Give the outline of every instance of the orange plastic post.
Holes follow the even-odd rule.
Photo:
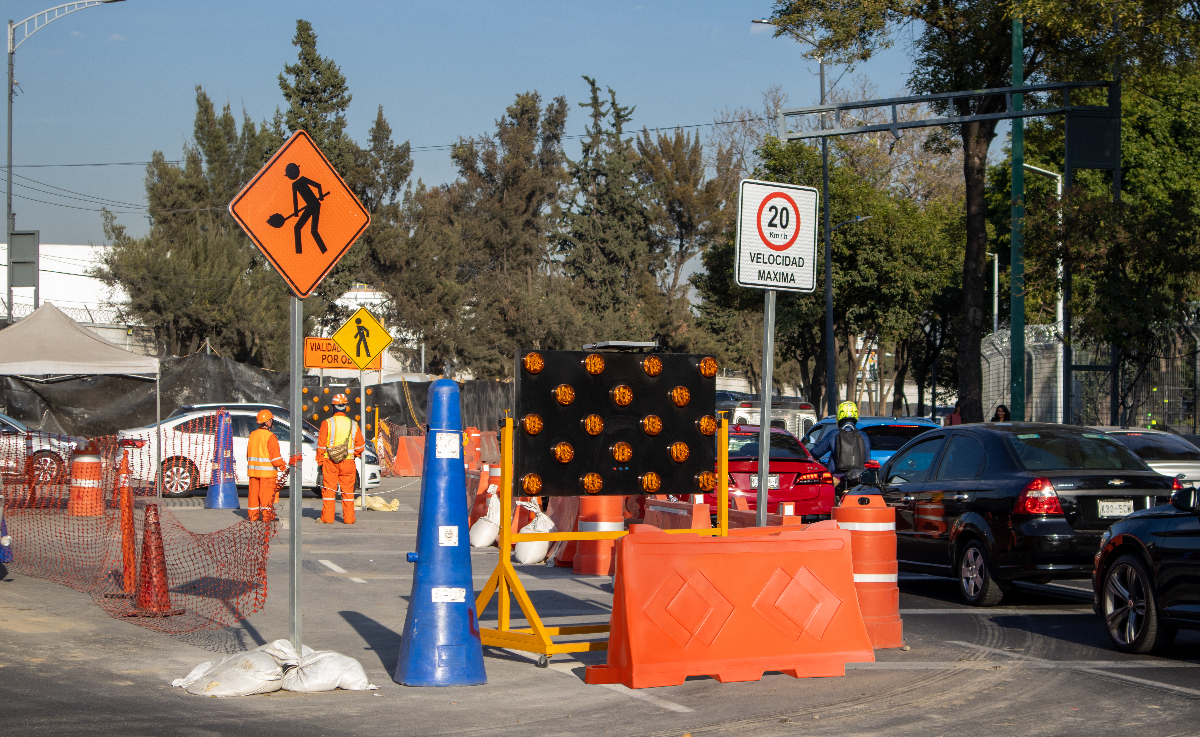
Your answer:
[[[887,506],[880,495],[847,495],[833,511],[833,518],[841,528],[850,531],[855,585],[868,634],[875,648],[894,648],[903,646],[903,624],[899,612],[897,541],[895,529],[895,509]]]
[[[118,502],[122,543],[123,567],[123,588],[125,593],[130,594],[135,593],[137,582],[136,536],[135,530],[132,492],[130,485],[129,450],[125,450],[118,471]]]
[[[71,467],[71,483],[69,492],[68,511],[69,516],[102,516],[104,511],[104,494],[102,486],[102,471],[99,450],[94,440],[89,442],[85,449],[73,457]]]
[[[577,528],[579,532],[619,532],[625,529],[623,512],[624,501],[622,496],[590,496],[580,498],[578,522]],[[572,565],[573,573],[581,575],[612,575],[614,571],[615,540],[581,540],[576,542],[576,551]]]

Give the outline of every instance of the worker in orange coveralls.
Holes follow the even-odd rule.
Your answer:
[[[321,464],[323,508],[319,522],[329,524],[335,522],[335,498],[339,484],[342,491],[342,519],[345,524],[353,524],[355,520],[354,501],[356,465],[355,461],[365,450],[365,441],[357,424],[347,416],[348,400],[345,394],[334,395],[332,403],[336,410],[335,414],[323,422],[320,429],[317,450],[317,461]]]
[[[278,474],[284,471],[289,466],[282,457],[278,439],[271,430],[273,423],[273,414],[265,409],[258,412],[256,417],[259,427],[250,434],[247,447],[247,474],[249,479],[248,507],[250,520],[270,522],[275,519],[274,505],[278,492]]]

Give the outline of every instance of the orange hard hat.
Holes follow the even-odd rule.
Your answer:
[[[348,400],[345,394],[339,393],[332,398],[332,404],[336,406],[348,405]]]
[[[262,424],[273,420],[273,414],[270,410],[264,409],[257,412],[256,419],[259,424]]]

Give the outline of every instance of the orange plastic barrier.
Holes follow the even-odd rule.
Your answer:
[[[711,528],[711,520],[708,503],[695,504],[684,502],[674,502],[652,498],[645,500],[644,513],[644,523],[662,529],[704,529]]]
[[[135,608],[122,615],[132,617],[167,617],[185,614],[185,610],[172,608],[169,597],[167,569],[160,525],[159,512],[157,504],[146,505],[143,529],[143,542],[140,572],[135,599]]]
[[[408,452],[407,437],[400,437],[396,439],[397,445],[392,465],[392,471],[393,475],[402,477],[419,476],[421,472],[419,467],[414,468],[413,464]]]
[[[873,662],[874,654],[859,611],[851,567],[850,532],[817,525],[770,534],[708,538],[692,534],[668,535],[644,523],[620,540],[607,665],[587,666],[584,681],[590,684],[621,684],[633,688],[681,685],[688,676],[710,675],[720,682],[759,680],[765,671],[780,671],[794,677],[842,676],[847,662]]]
[[[422,475],[423,471],[423,464],[425,448],[425,436],[411,436],[404,439],[407,447],[408,455],[414,471],[411,475],[418,476]]]
[[[481,464],[481,435],[479,429],[474,427],[466,427],[465,434],[467,443],[464,449],[464,461],[467,465],[468,470],[479,471]]]
[[[624,496],[591,496],[579,498],[578,532],[599,532],[624,531]],[[575,574],[586,575],[612,575],[614,570],[615,540],[582,540],[577,542],[572,568]]]
[[[865,626],[875,648],[891,648],[903,646],[903,625],[899,612],[898,572],[895,521],[895,509],[887,506],[880,495],[847,495],[833,511],[833,518],[842,529],[849,530],[851,535],[854,578]]]
[[[102,487],[102,471],[99,450],[93,441],[82,451],[73,457],[71,465],[71,483],[69,492],[68,511],[69,516],[102,516],[104,511],[104,493]]]

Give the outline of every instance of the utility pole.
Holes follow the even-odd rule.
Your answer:
[[[1024,190],[1023,185],[1024,170],[1023,161],[1023,119],[1019,117],[1012,120],[1011,147],[1012,154],[1011,171],[1011,211],[1010,306],[1010,406],[1011,420],[1020,422],[1025,420],[1025,339],[1023,209]],[[1012,20],[1012,86],[1023,87],[1023,25],[1021,17]],[[1020,111],[1023,107],[1023,95],[1017,93],[1012,95],[1013,110]]]

